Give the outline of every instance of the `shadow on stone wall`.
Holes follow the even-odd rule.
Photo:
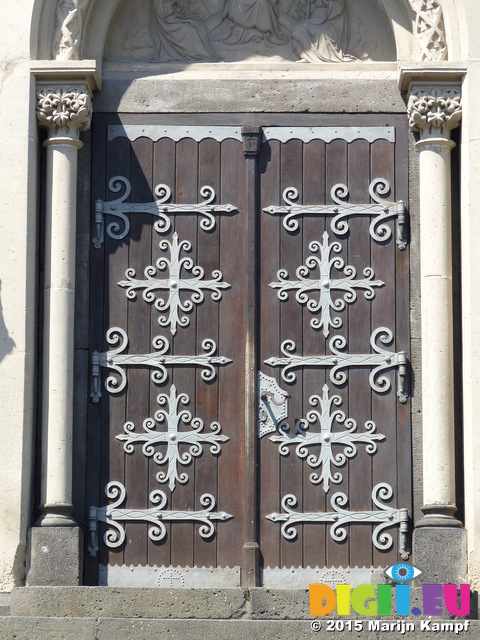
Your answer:
[[[0,363],[5,356],[12,352],[16,345],[14,341],[10,336],[7,328],[4,321],[3,311],[3,307],[1,301],[1,288],[2,284],[0,279]]]

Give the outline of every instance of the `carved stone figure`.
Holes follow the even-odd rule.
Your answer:
[[[311,62],[349,62],[357,59],[346,54],[349,42],[349,26],[345,0],[299,0],[293,19],[289,16],[282,18],[291,33],[293,44],[293,49],[300,59]]]
[[[152,16],[151,31],[156,47],[156,61],[181,60],[220,59],[211,45],[204,24],[190,15],[188,0],[152,0]]]
[[[258,41],[264,40],[273,45],[285,44],[289,40],[281,34],[274,0],[227,0],[221,19],[221,25],[211,33],[212,40],[222,41],[226,45],[246,44],[250,41]]]
[[[59,0],[56,10],[56,23],[55,32],[52,44],[52,53],[54,58],[59,59],[79,59],[79,49],[82,32],[83,14],[85,7],[89,0]]]

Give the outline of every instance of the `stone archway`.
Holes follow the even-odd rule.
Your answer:
[[[39,21],[36,59],[76,60],[81,59],[101,59],[108,28],[121,0],[106,0],[100,3],[89,0],[46,0],[43,4]],[[417,30],[423,42],[428,34],[433,34],[431,50],[435,53],[427,59],[436,60],[444,59],[443,47],[438,54],[436,43],[442,39],[443,23],[441,6],[439,2],[435,1],[432,9],[427,10],[419,0],[404,0],[400,2],[392,0],[378,0],[379,6],[388,18],[394,30],[398,60],[426,59],[420,55],[422,47],[412,42],[412,35],[415,31],[413,23],[417,14]],[[436,36],[431,30],[432,25],[439,30]]]

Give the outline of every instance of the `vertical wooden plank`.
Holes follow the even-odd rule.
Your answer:
[[[198,144],[190,138],[184,138],[177,143],[176,160],[176,192],[172,201],[178,203],[197,203],[199,196],[198,171]],[[171,534],[172,566],[194,566],[193,552],[194,537],[198,536],[198,526],[188,522],[179,522],[172,525]],[[195,394],[197,373],[194,367],[181,367],[175,366],[171,379],[164,392],[169,393],[171,383],[175,384],[177,396],[183,393],[188,395],[189,403],[184,407],[196,416],[196,399]],[[195,503],[195,481],[192,467],[188,467],[189,481],[185,484],[178,483],[171,495],[171,510],[195,510],[201,506]],[[201,352],[201,345],[196,345],[196,319],[192,318],[189,327],[185,329],[179,328],[175,336],[170,341],[175,355],[194,355]],[[190,255],[197,264],[197,232],[198,220],[196,215],[175,215],[175,230],[178,235],[178,242],[189,241],[192,247]],[[183,431],[190,430],[192,426],[181,424],[178,430]]]
[[[367,511],[371,509],[371,456],[367,454],[365,445],[359,443],[356,455],[349,462],[349,508],[353,511]],[[348,183],[351,203],[369,203],[368,189],[370,182],[370,154],[369,143],[363,140],[358,140],[348,144]],[[371,329],[370,322],[371,306],[372,302],[364,298],[364,291],[357,290],[357,300],[348,306],[348,352],[353,353],[369,353]],[[356,433],[365,433],[365,422],[371,419],[371,392],[368,380],[370,372],[368,368],[352,369],[348,372],[349,394],[349,412],[346,416],[354,419],[357,424]],[[368,217],[356,217],[349,219],[350,232],[347,252],[343,255],[345,266],[350,265],[356,269],[356,279],[362,279],[364,269],[370,266],[370,238]],[[372,561],[371,542],[372,526],[355,524],[349,527],[350,566],[371,566]],[[342,316],[347,329],[347,318],[343,312]],[[346,430],[344,424],[340,430]]]
[[[119,291],[117,283],[123,276],[128,263],[129,247],[130,238],[128,236],[122,241],[110,238],[105,232],[105,280],[103,345],[100,350],[107,351],[113,347],[106,342],[105,333],[111,328],[116,326],[128,332],[128,304],[124,293]],[[103,386],[101,399],[105,432],[107,436],[105,449],[102,453],[102,472],[101,487],[103,495],[102,504],[109,503],[103,491],[109,481],[116,481],[126,485],[123,448],[115,439],[127,418],[126,405],[126,390],[114,395],[107,392]],[[130,180],[130,167],[131,145],[126,138],[118,138],[108,142],[106,158],[106,184],[115,176],[122,176]],[[124,564],[124,548],[107,550],[108,564]],[[118,196],[107,188],[105,200],[109,201]],[[103,382],[109,374],[108,369],[101,372]],[[105,227],[111,220],[109,216],[105,216]],[[130,497],[127,493],[127,505]]]
[[[205,444],[201,456],[195,459],[195,502],[199,505],[201,496],[206,492],[218,498],[218,456],[211,453],[210,449],[211,445]],[[207,185],[213,188],[217,194],[216,203],[220,200],[220,143],[208,138],[199,144],[199,187]],[[196,381],[197,415],[204,422],[203,433],[211,433],[210,424],[218,421],[218,377],[210,383],[206,383],[197,372]],[[206,233],[199,228],[198,232],[198,264],[204,271],[204,280],[211,280],[214,272],[219,270],[219,221],[217,215],[215,232]],[[218,346],[218,318],[221,301],[212,301],[211,292],[205,291],[205,300],[196,308],[197,324],[197,349],[204,339],[213,339]],[[194,560],[196,566],[216,566],[216,537],[206,540],[197,535],[194,540]],[[230,290],[222,290],[222,298],[229,295]],[[221,444],[222,450],[225,445]]]
[[[86,485],[86,507],[85,522],[88,518],[88,506],[100,506],[104,504],[105,498],[100,470],[104,461],[102,457],[102,439],[109,436],[103,432],[108,428],[102,421],[103,414],[102,409],[103,402],[93,403],[88,396],[84,400],[88,402],[87,413],[87,448],[85,481]],[[105,249],[104,245],[99,249],[95,249],[92,244],[90,255],[89,291],[90,299],[90,313],[89,336],[90,341],[89,358],[89,367],[93,350],[102,350],[104,331],[104,309]],[[106,193],[106,166],[107,122],[106,118],[96,114],[93,119],[92,130],[92,168],[91,172],[92,194],[91,211],[94,211],[95,199],[105,199]],[[85,561],[84,580],[87,585],[96,585],[98,581],[98,569],[99,557],[93,558],[85,551]],[[101,549],[99,554],[104,563],[106,560],[106,552],[101,548],[105,545],[99,545]],[[94,234],[93,223],[93,216],[91,216],[91,238]]]
[[[380,483],[387,483],[393,488],[394,494],[390,504],[397,505],[397,476],[396,453],[397,448],[396,425],[396,416],[398,401],[396,395],[396,381],[395,370],[387,374],[392,386],[389,392],[384,394],[372,393],[372,418],[377,425],[378,431],[386,435],[386,440],[380,444],[373,463],[373,485]],[[395,265],[398,250],[395,241],[395,233],[388,242],[380,243],[372,241],[371,247],[372,257],[372,267],[376,274],[387,284],[378,293],[372,304],[372,328],[386,327],[395,333],[396,270]],[[394,169],[395,149],[393,144],[386,141],[376,141],[371,148],[372,179],[379,177],[387,179],[392,188],[391,199],[395,196],[395,173]],[[374,565],[387,566],[396,562],[397,556],[396,552],[398,528],[394,528],[390,531],[394,541],[394,550],[387,552],[374,551]],[[397,343],[396,339],[387,349],[395,350]],[[388,224],[394,232],[394,222]]]
[[[346,142],[341,140],[335,140],[326,145],[326,172],[327,204],[332,204],[331,190],[335,184],[347,184],[348,178],[348,146]],[[349,567],[349,546],[347,541],[340,543],[334,541],[330,535],[330,528],[328,525],[325,530],[327,554],[327,567]],[[342,410],[349,415],[348,394],[349,376],[347,382],[341,387],[333,385],[329,376],[330,370],[327,370],[326,379],[331,395],[338,395],[342,401]],[[330,506],[331,495],[335,492],[342,492],[349,496],[349,475],[348,468],[342,467],[342,481],[332,488],[327,498],[328,511],[332,510]],[[329,215],[326,226],[330,241],[338,242],[342,246],[341,255],[346,255],[347,238],[336,237],[331,230],[331,217]],[[333,335],[341,335],[347,337],[348,331],[348,309],[342,315],[343,325],[341,329],[331,331],[328,341],[329,343]],[[327,349],[325,353],[329,354],[331,350]]]
[[[85,477],[87,458],[87,417],[89,405],[89,351],[90,299],[89,295],[90,275],[90,254],[93,247],[91,240],[92,184],[90,179],[92,163],[92,131],[90,130],[83,135],[84,148],[78,159],[78,175],[81,181],[77,194],[77,228],[75,282],[75,303],[74,364],[73,423],[72,443],[73,447],[73,517],[76,522],[84,522],[88,516],[88,506],[85,501]]]
[[[227,138],[221,145],[221,203],[231,203],[239,209],[237,213],[220,216],[217,222],[220,232],[220,266],[224,280],[231,284],[231,289],[226,291],[219,308],[219,330],[218,353],[234,360],[229,364],[218,369],[218,414],[223,433],[231,439],[224,444],[218,462],[218,493],[217,508],[233,515],[232,519],[216,524],[217,552],[217,564],[222,567],[240,566],[242,558],[242,547],[246,540],[245,523],[246,504],[245,481],[245,412],[244,408],[245,366],[245,313],[244,302],[246,294],[245,273],[249,266],[246,261],[245,217],[246,213],[245,192],[245,161],[241,142]]]
[[[411,403],[409,398],[406,403],[397,403],[397,504],[399,508],[407,507],[412,516],[412,439],[411,416]],[[409,310],[410,290],[409,286],[410,260],[410,247],[408,243],[406,249],[402,251],[396,250],[396,346],[398,351],[406,351],[410,362],[410,333]],[[408,184],[409,166],[408,151],[408,138],[409,132],[406,116],[396,119],[395,172],[395,200],[409,203]]]
[[[297,139],[293,139],[281,145],[281,160],[280,175],[282,192],[289,187],[296,187],[299,192],[299,203],[303,200],[302,188],[303,160],[303,143]],[[289,300],[280,302],[281,343],[286,340],[293,340],[297,347],[297,353],[301,354],[303,350],[303,325],[302,318],[303,312],[294,295],[290,295]],[[303,509],[303,463],[292,451],[288,457],[282,457],[280,462],[281,474],[281,497],[291,493],[297,498],[299,511]],[[296,270],[302,263],[302,232],[303,221],[300,221],[300,228],[297,232],[291,233],[282,228],[280,236],[281,245],[280,252],[280,268],[285,269],[291,277],[295,277]],[[304,526],[299,526],[297,539],[291,540],[281,539],[281,561],[283,567],[302,566],[303,558],[303,532]],[[281,384],[292,396],[289,403],[289,412],[291,417],[301,416],[302,408],[302,373],[299,369],[296,382],[288,385]]]
[[[154,144],[153,155],[153,187],[164,183],[175,195],[175,141],[164,137]],[[150,566],[171,566],[171,545],[173,524],[164,523],[166,528],[166,536],[162,542],[149,542],[149,553],[148,557]],[[158,465],[150,458],[149,465],[149,493],[154,490],[161,490],[169,496],[168,484],[158,482],[157,478],[158,472],[166,472],[167,465]],[[160,407],[157,400],[160,393],[168,393],[171,382],[172,367],[168,367],[169,379],[160,387],[150,381],[150,416],[153,417]],[[151,308],[150,327],[151,338],[162,336],[171,342],[171,333],[168,327],[160,327],[158,320],[161,315],[152,304]],[[168,237],[170,241],[172,233],[160,235],[152,226],[152,260],[150,264],[154,265],[160,257],[168,257],[168,253],[159,246],[164,238]],[[157,270],[157,276],[160,280],[168,276],[168,270]],[[167,426],[165,422],[159,422],[156,427],[159,432],[166,432]],[[163,291],[158,294],[164,301],[168,299],[168,291]],[[158,446],[157,451],[166,452],[167,444]],[[172,217],[172,228],[175,223]],[[154,225],[153,217],[150,225]]]
[[[259,367],[267,376],[274,377],[281,388],[286,388],[281,380],[279,371],[264,364],[265,359],[280,356],[280,304],[276,291],[268,285],[277,279],[277,273],[280,267],[280,256],[279,252],[282,218],[264,213],[263,209],[272,205],[281,205],[280,176],[280,143],[276,141],[263,142],[260,159],[261,188],[260,265],[260,304]],[[280,486],[280,456],[277,445],[269,441],[270,434],[261,438],[259,445],[259,481],[260,503],[259,532],[260,549],[263,559],[264,567],[280,567],[280,526],[266,519],[270,513],[279,512],[281,503]]]
[[[303,205],[325,204],[326,191],[325,174],[326,149],[324,141],[314,140],[304,146],[303,177]],[[326,563],[325,525],[304,526],[304,566],[323,567]],[[312,484],[310,476],[321,472],[321,467],[313,469],[305,461],[303,474],[304,490],[304,511],[322,512],[328,510],[329,498],[335,486],[331,486],[328,495],[324,491],[323,484]],[[321,369],[307,367],[303,371],[303,406],[301,416],[290,416],[291,432],[295,431],[295,421],[300,418],[304,418],[311,409],[320,410],[318,406],[312,407],[309,401],[312,396],[321,396],[327,373]],[[303,306],[303,350],[306,355],[311,354],[322,355],[326,353],[326,341],[322,330],[314,329],[311,324],[312,319],[322,317],[320,312],[313,314]],[[302,224],[303,230],[303,266],[312,254],[321,259],[318,251],[312,253],[310,246],[312,241],[321,243],[326,226],[325,218],[317,215],[303,216]],[[320,268],[310,269],[309,279],[320,279]],[[308,433],[320,433],[321,427],[318,421],[309,427]],[[322,445],[317,445],[309,449],[309,453],[319,457]],[[320,292],[313,291],[308,295],[310,299],[320,300]],[[291,455],[294,455],[294,447],[291,447]],[[290,274],[291,278],[296,278],[295,274]],[[291,297],[296,296],[292,291]]]
[[[129,243],[128,263],[123,265],[115,283],[125,279],[125,271],[129,267],[134,269],[139,280],[143,278],[145,268],[151,264],[151,237],[152,217],[144,213],[132,215]],[[144,137],[132,142],[130,174],[132,186],[131,198],[133,202],[148,202],[153,199],[152,176],[152,142]],[[127,402],[127,420],[135,424],[135,432],[139,433],[143,432],[143,422],[149,415],[149,381],[151,371],[146,367],[132,367],[128,371]],[[135,445],[134,452],[125,454],[125,473],[128,504],[133,508],[149,508],[148,493],[148,460],[143,453],[141,445]],[[133,300],[127,300],[129,352],[141,354],[151,352],[150,325],[150,305],[145,302],[141,293]],[[127,537],[124,562],[128,565],[143,565],[147,563],[148,525],[143,523],[132,523],[125,526]],[[126,298],[126,291],[117,284],[116,297]],[[123,433],[123,425],[111,423],[116,435]],[[124,447],[120,441],[113,440],[112,447]]]

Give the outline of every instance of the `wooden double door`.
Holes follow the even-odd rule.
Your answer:
[[[404,118],[390,116],[362,119],[308,117],[292,119],[262,116],[260,127],[248,117],[185,119],[96,115],[94,124],[90,328],[91,399],[88,422],[87,494],[88,511],[87,572],[104,584],[138,584],[166,586],[233,586],[257,570],[264,586],[307,586],[312,570],[319,577],[342,567],[385,567],[408,555],[408,520],[411,503],[411,445],[408,391],[409,297],[407,130]]]

